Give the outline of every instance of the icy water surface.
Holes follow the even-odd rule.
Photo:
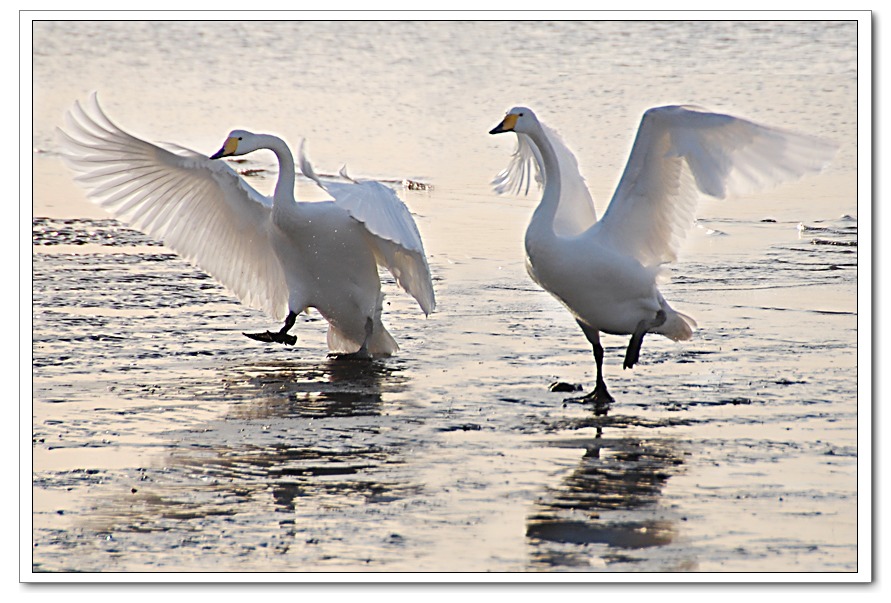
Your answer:
[[[858,460],[857,335],[856,22],[518,22],[514,23],[106,22],[44,20],[34,25],[34,190],[31,207],[33,358],[30,409],[33,459],[31,569],[35,572],[678,572],[791,572],[797,578],[865,570],[858,556]],[[53,133],[65,109],[94,90],[119,124],[141,136],[213,153],[233,127],[276,132],[294,146],[304,135],[319,172],[335,173],[345,161],[354,175],[380,177],[397,187],[419,223],[435,280],[438,308],[428,319],[385,273],[385,320],[402,350],[389,360],[353,361],[326,358],[325,322],[317,313],[298,318],[295,348],[259,344],[241,334],[277,326],[160,244],[124,227],[87,203],[55,156]],[[689,343],[646,337],[639,366],[622,371],[626,338],[606,336],[606,378],[616,402],[605,415],[548,388],[554,382],[593,387],[593,359],[586,339],[563,308],[530,281],[523,266],[523,231],[538,197],[497,197],[487,183],[508,161],[514,141],[485,134],[517,103],[532,106],[574,149],[601,212],[607,204],[644,108],[688,101],[838,141],[840,152],[825,173],[751,198],[704,203],[664,293],[674,307],[694,317],[701,326]],[[258,153],[235,167],[266,193],[276,178],[271,156]],[[301,178],[296,196],[317,199],[320,194]]]
[[[855,539],[856,466],[855,319],[849,298],[856,274],[856,222],[846,218],[807,225],[726,223],[725,229],[775,229],[786,235],[758,261],[684,265],[673,289],[706,325],[688,345],[648,338],[643,363],[633,371],[619,371],[625,338],[607,341],[608,376],[618,402],[605,417],[546,388],[558,378],[592,382],[589,351],[569,320],[516,270],[487,285],[458,278],[460,268],[433,257],[441,309],[427,321],[390,282],[388,322],[404,350],[395,358],[371,362],[325,358],[323,321],[312,315],[297,324],[301,341],[296,349],[256,345],[239,332],[269,326],[266,318],[245,309],[205,275],[136,233],[106,220],[34,220],[35,517],[34,566],[36,571],[324,571],[328,570],[445,571],[609,570],[614,571],[851,571],[856,568]],[[707,310],[722,304],[723,319]]]

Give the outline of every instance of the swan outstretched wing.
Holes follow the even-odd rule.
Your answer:
[[[183,257],[199,266],[236,294],[246,305],[266,312],[276,318],[283,318],[287,311],[288,293],[281,266],[270,242],[269,236],[271,201],[252,188],[224,162],[212,160],[193,151],[172,145],[159,146],[132,136],[110,121],[92,94],[87,110],[77,102],[67,115],[65,130],[58,129],[61,156],[77,174],[76,180],[87,189],[89,198],[124,223],[160,240]]]
[[[727,115],[711,113],[689,106],[669,106],[650,109],[644,114],[623,175],[605,214],[595,228],[601,241],[624,253],[634,256],[644,265],[657,265],[675,260],[682,240],[692,223],[697,202],[703,194],[718,198],[746,193],[778,184],[823,169],[835,153],[837,146],[821,139],[767,127]]]
[[[421,237],[416,224],[407,207],[391,188],[379,182],[371,180],[349,180],[344,182],[320,178],[315,172],[307,157],[302,143],[298,154],[301,169],[306,176],[314,181],[334,198],[335,204],[344,209],[355,219],[364,225],[375,241],[377,262],[388,269],[402,288],[415,298],[424,312],[429,315],[435,307],[435,300],[431,277]]]
[[[542,123],[541,127],[550,144],[558,163],[561,177],[560,199],[554,221],[554,232],[562,236],[574,236],[586,230],[596,222],[596,214],[592,198],[585,181],[580,172],[576,158],[557,132]],[[492,182],[495,191],[500,194],[508,192],[527,194],[533,180],[542,185],[543,164],[540,150],[527,134],[517,132],[517,147],[507,168],[498,174]]]

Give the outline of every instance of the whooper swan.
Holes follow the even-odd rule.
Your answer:
[[[657,277],[664,264],[675,261],[681,241],[693,221],[697,201],[703,194],[718,198],[748,192],[823,169],[834,154],[837,146],[825,141],[764,126],[727,115],[712,113],[690,106],[668,106],[649,109],[643,117],[624,172],[605,214],[597,221],[592,198],[579,171],[575,157],[555,133],[539,121],[531,109],[515,106],[490,133],[516,132],[519,144],[510,165],[493,182],[497,192],[528,190],[532,167],[545,188],[525,234],[526,264],[531,278],[566,306],[593,347],[597,375],[595,389],[585,397],[597,404],[612,403],[602,373],[604,351],[600,342],[600,332],[631,336],[624,359],[624,368],[631,368],[637,362],[645,333],[658,333],[676,341],[690,339],[696,322],[669,306],[657,287]]]
[[[299,313],[315,307],[328,323],[327,343],[331,353],[386,357],[399,348],[381,321],[382,296],[378,265],[387,267],[399,285],[415,298],[426,315],[435,309],[434,291],[420,234],[410,213],[392,189],[376,181],[324,181],[315,175],[301,148],[300,161],[304,172],[335,198],[329,202],[295,202],[295,161],[287,144],[276,136],[237,130],[230,133],[221,150],[209,157],[175,145],[157,146],[126,133],[106,117],[93,94],[86,110],[77,102],[67,115],[66,128],[58,131],[62,155],[88,193],[89,198],[124,223],[157,239],[217,279],[244,303],[285,323],[279,331],[244,335],[260,341],[293,345],[297,338],[289,333]],[[278,159],[279,173],[272,197],[261,195],[220,158],[246,154],[261,149],[270,149]]]

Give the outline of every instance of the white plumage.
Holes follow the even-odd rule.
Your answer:
[[[693,220],[697,202],[704,195],[720,198],[747,193],[823,169],[834,154],[837,146],[820,139],[767,127],[727,115],[711,113],[692,106],[669,106],[650,109],[644,114],[625,170],[606,212],[598,222],[592,200],[575,158],[556,133],[540,122],[532,110],[515,106],[490,134],[515,131],[519,144],[510,164],[493,182],[496,192],[527,191],[533,177],[545,186],[526,233],[527,268],[532,279],[562,302],[579,324],[594,349],[597,372],[596,388],[589,396],[596,402],[611,402],[602,374],[603,349],[599,339],[600,332],[632,335],[625,357],[624,368],[630,368],[637,362],[643,336],[650,331],[677,340],[690,339],[696,322],[672,308],[655,285],[663,265],[676,259],[679,247]]]
[[[416,299],[426,315],[433,311],[435,302],[429,269],[419,231],[407,208],[393,190],[375,181],[326,182],[316,176],[301,149],[300,162],[307,174],[335,198],[326,202],[298,202],[294,200],[295,162],[289,147],[278,137],[239,130],[231,132],[223,148],[211,158],[181,147],[152,144],[126,133],[106,117],[93,94],[87,111],[77,102],[67,115],[65,130],[58,130],[62,155],[92,199],[121,221],[157,239],[216,278],[245,304],[286,322],[281,331],[248,335],[255,339],[293,344],[297,339],[287,334],[299,313],[315,307],[329,322],[328,343],[332,353],[357,353],[365,355],[390,355],[399,348],[381,322],[382,297],[377,264],[388,267],[401,287]],[[218,157],[247,154],[260,148],[274,151],[279,163],[279,175],[273,196],[263,196]]]

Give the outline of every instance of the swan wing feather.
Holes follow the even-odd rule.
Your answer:
[[[319,177],[314,170],[301,144],[298,155],[301,171],[334,198],[334,203],[345,210],[367,230],[375,244],[377,261],[389,270],[399,285],[415,299],[428,316],[435,308],[435,299],[430,272],[421,236],[410,211],[392,188],[373,180],[350,180],[343,182]],[[341,173],[347,178],[344,168]]]
[[[837,145],[821,139],[764,126],[732,116],[707,112],[694,106],[667,106],[650,109],[644,114],[624,172],[606,212],[596,227],[600,240],[636,258],[644,265],[658,265],[676,260],[681,243],[693,222],[696,206],[703,195],[721,198],[754,192],[823,169],[836,152]]]
[[[228,165],[179,146],[151,144],[122,130],[104,114],[94,93],[86,109],[77,102],[67,115],[65,128],[57,131],[62,159],[77,173],[76,180],[86,188],[88,197],[122,222],[155,238],[207,272],[234,293],[247,305],[281,320],[287,312],[288,294],[283,271],[270,240],[272,202],[249,185]]]

